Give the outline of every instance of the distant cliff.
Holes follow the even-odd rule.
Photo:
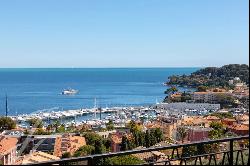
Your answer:
[[[195,72],[191,73],[191,75],[184,75],[178,76],[180,75],[174,75],[169,77],[169,81],[165,84],[172,85],[186,86],[196,88],[201,85],[211,87],[217,87],[219,86],[224,87],[228,87],[229,85],[228,80],[236,78],[234,77],[238,77],[249,86],[249,66],[245,64],[230,64],[217,68],[219,67],[207,67],[199,70]]]

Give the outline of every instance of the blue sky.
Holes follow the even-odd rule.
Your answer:
[[[249,44],[249,8],[249,4],[248,0],[21,0],[0,0],[0,67],[185,67],[220,66],[231,63],[244,63],[248,64]]]

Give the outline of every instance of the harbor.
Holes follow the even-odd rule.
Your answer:
[[[98,107],[70,110],[49,110],[39,111],[29,114],[23,114],[16,116],[10,116],[13,120],[17,121],[20,127],[24,128],[28,128],[30,127],[27,122],[32,119],[39,119],[43,121],[45,126],[52,124],[56,121],[58,121],[63,124],[67,127],[71,125],[78,126],[85,124],[93,126],[97,126],[104,125],[110,121],[111,121],[118,127],[124,127],[129,121],[133,120],[137,121],[138,120],[146,122],[156,120],[160,116],[166,117],[170,116],[174,116],[178,117],[194,115],[204,115],[210,112],[216,111],[218,109],[210,109],[213,108],[209,105],[209,108],[205,105],[201,107],[199,103],[195,103],[187,105],[187,103],[177,103],[173,104],[163,103],[158,103],[148,106],[140,106],[118,107],[112,107],[98,108]]]
[[[132,120],[143,119],[148,120],[152,120],[157,118],[156,114],[160,112],[156,110],[152,107],[147,107],[141,106],[139,107],[120,107],[104,108],[78,109],[74,110],[56,111],[47,111],[37,112],[29,114],[24,114],[16,116],[10,116],[11,118],[19,123],[20,127],[28,128],[29,127],[27,123],[28,120],[36,118],[41,120],[47,125],[54,123],[55,121],[59,121],[60,123],[65,124],[66,127],[72,125],[72,124],[76,126],[84,124],[94,125],[101,125],[105,124],[111,120],[112,121],[116,124],[120,126],[124,126],[128,121]]]

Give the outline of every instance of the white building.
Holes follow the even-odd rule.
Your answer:
[[[112,131],[98,132],[95,134],[97,134],[104,138],[108,138],[109,134],[112,134],[118,132],[116,130],[112,130]]]
[[[192,99],[198,102],[211,103],[218,103],[218,95],[231,95],[231,93],[229,92],[194,92],[192,95]]]
[[[178,111],[193,110],[201,111],[206,110],[219,110],[220,108],[220,104],[201,103],[191,103],[181,102],[178,102],[174,103],[161,103],[156,105],[157,107],[158,108],[159,108],[167,110],[180,110]]]

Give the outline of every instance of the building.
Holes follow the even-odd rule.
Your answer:
[[[111,152],[117,152],[121,151],[122,136],[121,134],[117,133],[113,134],[112,133],[110,137],[111,139]]]
[[[167,138],[174,138],[176,137],[176,133],[177,125],[178,127],[181,123],[181,120],[176,118],[160,118],[158,122],[158,124],[162,127],[159,129],[161,129],[166,139]]]
[[[204,118],[205,119],[209,122],[209,123],[215,121],[219,121],[220,122],[221,121],[219,117],[215,116],[212,116],[210,115]]]
[[[226,119],[222,119],[221,122],[225,125],[230,126],[234,124],[235,122],[236,124],[236,120],[231,118],[224,118]]]
[[[235,125],[231,126],[228,127],[229,131],[233,132],[238,135],[244,135],[242,136],[247,135],[249,135],[249,126],[242,124],[233,124]]]
[[[51,155],[47,153],[39,151],[38,152],[34,152],[24,156],[19,159],[18,163],[15,164],[21,163],[19,164],[34,164],[36,163],[50,161],[55,160],[59,160],[60,158],[53,155]]]
[[[98,132],[96,134],[100,135],[102,138],[108,138],[110,134],[116,133],[118,131],[115,130],[110,131]]]
[[[28,136],[21,136],[19,143],[22,144],[21,148],[24,147],[24,151],[23,151],[25,154],[30,153],[31,150],[36,151],[48,152],[52,152],[54,151],[54,147],[56,139],[56,138],[62,136],[60,135],[32,135]]]
[[[209,127],[209,121],[202,116],[184,116],[182,120],[181,125],[190,126],[196,126],[205,127]]]
[[[233,95],[229,92],[217,92],[209,91],[207,92],[194,92],[192,95],[192,99],[197,102],[206,103],[218,103],[218,95]]]
[[[17,152],[17,147],[18,139],[16,138],[1,136],[0,137],[0,160],[3,165],[14,165],[16,161],[16,157],[17,155],[16,150]]]
[[[213,130],[211,128],[207,128],[195,126],[190,126],[192,127],[188,127],[188,135],[187,140],[191,142],[201,141],[205,140],[209,138],[209,131]]]
[[[72,156],[76,150],[77,151],[81,146],[82,146],[86,145],[86,141],[84,137],[78,136],[74,136],[68,133],[64,134],[61,137],[57,137],[55,141],[54,152],[53,154],[56,156],[61,157],[63,153],[69,152]]]
[[[240,98],[245,98],[249,97],[249,89],[247,89],[235,88],[232,93],[232,95],[236,97],[242,99]]]
[[[191,103],[181,102],[178,102],[174,103],[163,103],[157,104],[157,108],[169,110],[180,110],[178,111],[193,110],[201,111],[208,110],[216,110],[220,109],[220,104],[201,103]]]

